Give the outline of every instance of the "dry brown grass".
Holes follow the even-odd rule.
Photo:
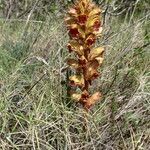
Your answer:
[[[148,149],[150,140],[149,138],[150,132],[149,128],[150,126],[149,119],[150,113],[149,90],[149,46],[148,23],[148,16],[144,16],[132,20],[132,23],[118,17],[112,17],[106,20],[103,42],[100,41],[96,44],[98,45],[103,43],[106,47],[105,60],[103,65],[101,78],[95,82],[94,88],[103,92],[103,99],[89,114],[87,134],[82,131],[82,110],[74,104],[66,105],[66,85],[61,82],[66,80],[65,73],[61,73],[61,69],[67,65],[63,61],[68,57],[68,53],[66,49],[66,44],[68,40],[66,30],[64,27],[62,17],[58,18],[52,17],[44,23],[29,21],[27,28],[24,21],[10,20],[6,22],[1,21],[0,42],[0,149],[5,150],[17,149],[20,150],[43,150],[60,149],[79,150],[83,149],[90,150],[115,150],[120,149],[127,150],[131,149],[136,150]]]

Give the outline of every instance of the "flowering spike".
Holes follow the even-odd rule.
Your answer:
[[[67,60],[67,64],[76,70],[76,75],[74,75],[69,78],[70,80],[70,84],[73,86],[79,87],[81,91],[81,93],[72,92],[72,98],[81,103],[86,110],[88,109],[97,102],[101,97],[101,93],[97,92],[91,96],[89,92],[89,87],[94,79],[96,79],[99,75],[98,71],[98,67],[102,64],[104,48],[103,47],[93,48],[94,44],[95,43],[98,36],[101,35],[102,30],[102,26],[100,18],[101,10],[91,1],[93,0],[77,0],[73,6],[73,7],[69,9],[68,13],[65,19],[66,25],[69,33],[70,39],[70,43],[69,41],[68,46],[69,52],[74,52],[76,57],[76,59],[69,59]]]

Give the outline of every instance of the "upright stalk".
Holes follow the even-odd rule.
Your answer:
[[[74,69],[75,69],[76,73],[75,75],[69,77],[70,82],[71,86],[74,86],[81,90],[78,92],[75,90],[70,91],[70,94],[72,98],[73,99],[81,104],[85,110],[87,112],[91,106],[95,104],[99,99],[100,101],[101,96],[100,92],[96,92],[93,94],[90,93],[89,89],[92,84],[92,81],[98,77],[99,75],[98,70],[97,72],[98,67],[102,64],[104,48],[102,47],[94,48],[94,44],[96,41],[97,37],[101,35],[102,28],[100,18],[101,10],[91,1],[93,0],[77,0],[74,5],[70,8],[65,19],[68,31],[69,31],[70,41],[68,45],[69,52],[74,52],[75,56],[75,58],[70,58],[67,60],[67,64]]]

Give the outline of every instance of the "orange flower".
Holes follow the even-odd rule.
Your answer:
[[[102,64],[104,48],[103,47],[93,48],[94,44],[96,41],[97,37],[101,34],[102,30],[102,26],[100,18],[101,10],[91,1],[93,0],[77,0],[73,7],[69,9],[68,14],[65,19],[70,38],[71,39],[67,46],[69,51],[70,52],[74,52],[76,58],[74,59],[68,59],[66,63],[74,69],[75,69],[77,74],[70,77],[70,84],[73,86],[79,87],[81,91],[81,93],[72,92],[72,98],[83,105],[84,108],[88,109],[93,105],[101,98],[101,93],[97,92],[91,96],[90,95],[89,90],[89,86],[92,82],[95,79],[99,76],[98,67]]]

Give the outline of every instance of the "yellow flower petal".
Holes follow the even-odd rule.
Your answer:
[[[76,93],[72,93],[71,96],[72,99],[77,102],[80,101],[81,97],[81,94]]]
[[[88,60],[92,60],[97,57],[102,56],[102,55],[104,51],[104,47],[100,47],[92,49],[90,53],[88,58],[90,59]]]
[[[72,86],[76,86],[83,87],[84,85],[84,80],[83,76],[78,75],[74,75],[69,78],[69,79]]]
[[[93,16],[91,17],[87,20],[86,27],[88,29],[94,26],[95,22],[98,21],[99,21],[99,16]]]
[[[93,9],[89,14],[89,16],[98,15],[102,12],[101,11],[100,8],[97,7]]]
[[[95,58],[98,62],[100,66],[103,62],[104,58],[102,57],[97,57]]]

